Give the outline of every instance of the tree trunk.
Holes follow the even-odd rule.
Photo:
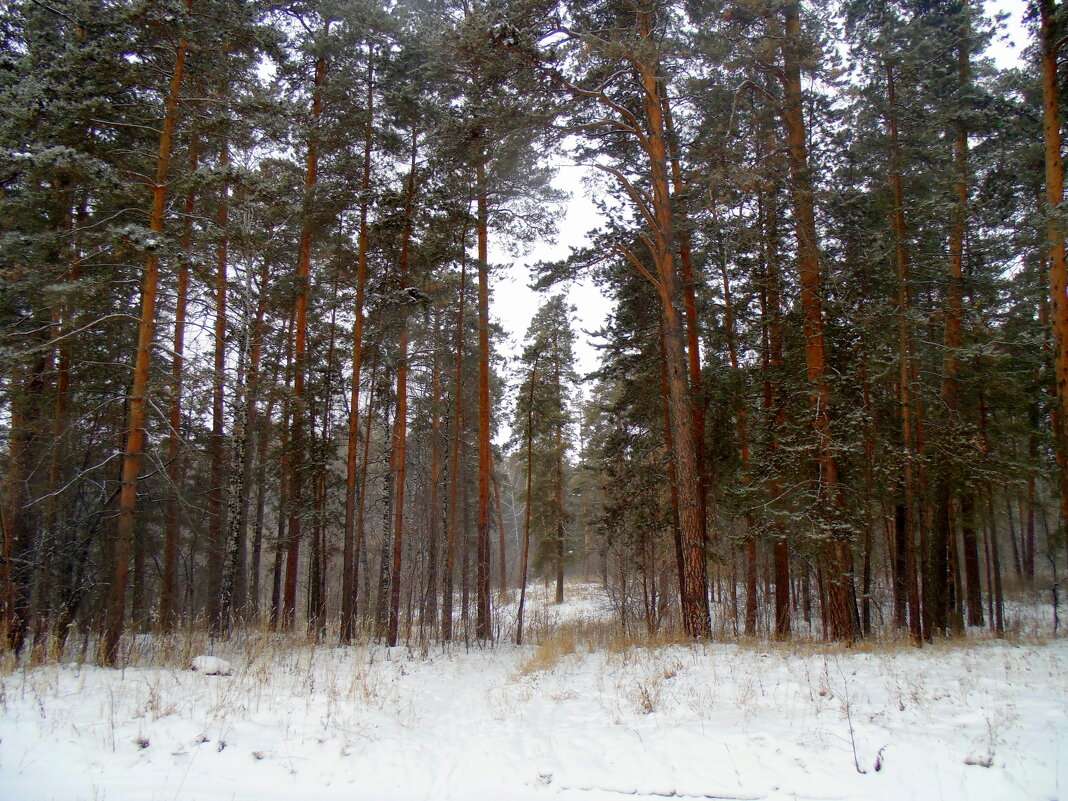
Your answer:
[[[287,545],[284,593],[281,621],[282,628],[286,630],[292,628],[295,618],[298,564],[302,531],[302,513],[305,507],[303,488],[304,459],[307,449],[304,440],[304,386],[307,367],[306,362],[307,319],[310,276],[312,224],[312,208],[317,180],[318,160],[318,130],[322,107],[322,91],[327,69],[326,57],[321,54],[316,61],[313,89],[312,114],[306,161],[305,192],[302,227],[298,254],[297,277],[297,293],[294,301],[295,323],[293,406],[291,446],[295,457],[291,466],[290,513]],[[324,25],[324,38],[328,36],[331,22],[328,18]]]
[[[892,218],[898,286],[897,313],[899,374],[898,378],[899,412],[904,451],[902,478],[903,503],[896,517],[895,598],[895,625],[904,628],[907,607],[910,636],[914,645],[923,643],[917,574],[916,549],[913,523],[916,513],[915,490],[912,382],[914,369],[914,344],[909,319],[911,304],[910,294],[911,274],[910,256],[907,244],[908,232],[905,219],[898,117],[893,66],[886,62],[888,114],[887,123],[890,135],[890,181],[893,203]]]
[[[494,506],[496,510],[496,524],[498,531],[498,551],[499,591],[502,595],[508,588],[507,563],[507,552],[506,535],[504,523],[503,510],[501,503],[500,481],[495,464],[491,466],[494,500]]]
[[[416,186],[417,130],[413,125],[412,134],[410,164],[399,264],[399,286],[402,306],[400,310],[399,356],[397,366],[397,405],[392,446],[391,468],[395,476],[394,526],[392,575],[387,640],[388,646],[396,646],[398,639],[401,572],[404,535],[404,509],[406,464],[408,352],[409,340],[408,317],[409,301],[407,297],[409,264],[409,253]]]
[[[520,596],[517,615],[517,628],[516,645],[523,645],[523,629],[529,555],[532,481],[533,400],[537,374],[537,356],[535,356],[529,380],[526,447],[527,464],[526,469],[526,494],[524,530],[520,567]]]
[[[949,239],[949,264],[948,287],[945,307],[943,375],[940,397],[946,412],[949,427],[954,428],[959,421],[959,353],[962,342],[964,240],[967,226],[968,202],[968,133],[963,120],[957,119],[954,146],[954,162],[956,199]],[[936,519],[931,539],[931,551],[929,556],[931,621],[934,629],[946,631],[950,612],[950,549],[955,550],[955,540],[950,522],[953,497],[948,460],[943,459],[935,491]],[[962,92],[970,82],[970,62],[967,24],[958,43],[957,61],[958,69],[958,87]],[[974,547],[974,536],[970,544]]]
[[[287,523],[289,516],[289,489],[291,485],[290,475],[293,455],[289,446],[293,408],[291,381],[293,363],[294,329],[295,316],[291,310],[287,326],[285,357],[285,392],[283,396],[283,407],[280,431],[279,490],[276,536],[272,574],[272,591],[269,624],[272,631],[282,628],[283,580],[284,555],[287,539]]]
[[[248,442],[250,427],[250,389],[248,385],[238,385],[235,394],[233,416],[233,430],[231,440],[231,459],[227,497],[226,535],[218,618],[215,627],[217,631],[229,631],[234,623],[235,609],[241,610],[242,605],[237,597],[236,590],[239,575],[242,571],[241,554],[245,537],[246,512],[245,499],[249,475]],[[239,335],[238,349],[239,373],[250,360],[250,321],[246,313]]]
[[[671,508],[671,525],[677,574],[679,578],[678,584],[680,604],[680,610],[686,607],[684,595],[685,583],[682,579],[685,574],[685,565],[684,550],[679,511],[680,510],[677,472],[669,403],[669,391],[667,370],[665,362],[661,357],[661,393],[663,412],[663,432],[665,447],[667,454],[667,474]],[[661,352],[664,352],[664,335],[662,316],[659,322]]]
[[[564,409],[560,408],[558,412],[557,423],[555,427],[555,507],[556,529],[556,586],[555,603],[562,604],[564,600],[565,536],[564,477],[563,419]],[[560,363],[559,352],[556,346],[556,332],[554,332],[554,348],[555,354],[553,383],[560,394]]]
[[[70,454],[64,444],[69,423],[71,372],[71,343],[66,335],[71,322],[73,310],[70,301],[63,300],[54,313],[53,336],[59,343],[57,356],[54,416],[52,423],[52,443],[45,517],[42,533],[48,540],[44,543],[38,588],[38,603],[35,642],[42,643],[45,634],[54,623],[56,578],[55,555],[60,545],[59,496],[61,492],[61,480]],[[66,232],[71,238],[70,249],[63,255],[71,262],[67,280],[72,284],[81,278],[80,230],[87,213],[87,201],[83,198],[76,215],[73,209],[73,189],[65,203],[64,220]]]
[[[0,633],[9,648],[17,655],[21,652],[29,632],[31,617],[31,590],[33,578],[33,549],[35,541],[35,521],[26,519],[25,510],[29,501],[27,482],[37,458],[36,447],[41,434],[40,419],[46,384],[45,377],[50,368],[51,358],[47,355],[34,359],[33,368],[13,367],[9,385],[18,388],[10,408],[9,456],[4,503],[0,504],[0,531],[4,537],[0,557],[0,587],[3,615],[0,619]],[[41,328],[40,335],[46,343],[50,333],[48,328]]]
[[[208,518],[209,522],[208,545],[208,620],[213,631],[220,631],[222,624],[222,603],[221,599],[224,567],[228,554],[224,551],[226,535],[226,501],[224,469],[225,451],[225,399],[224,394],[226,359],[227,275],[228,257],[228,242],[227,229],[229,210],[228,183],[224,176],[216,221],[219,236],[216,253],[214,361],[212,404],[212,430],[209,449],[210,457],[210,476],[208,492]],[[228,144],[224,138],[219,160],[220,170],[225,174],[230,162]]]
[[[181,535],[182,503],[180,488],[183,471],[180,458],[182,446],[182,408],[185,332],[192,251],[192,228],[196,205],[195,191],[191,187],[186,194],[183,217],[182,257],[179,261],[179,266],[174,327],[169,426],[167,441],[167,474],[171,495],[168,505],[165,527],[164,554],[159,616],[160,629],[165,633],[171,631],[175,625],[177,582],[178,552]],[[190,174],[195,173],[198,166],[197,140],[194,136],[189,145]]]
[[[265,508],[265,476],[266,446],[270,436],[262,424],[258,407],[261,384],[260,372],[263,343],[266,333],[264,320],[267,306],[267,283],[269,279],[269,263],[264,259],[260,270],[256,316],[250,339],[249,367],[245,383],[248,407],[248,447],[253,457],[246,460],[240,513],[242,517],[242,538],[246,541],[251,500],[251,486],[254,470],[256,474],[256,511],[250,556],[247,552],[242,559],[243,568],[239,572],[235,589],[238,610],[246,620],[255,620],[259,615],[260,566]],[[274,401],[268,404],[266,419],[269,423]],[[275,385],[277,378],[277,361],[271,385]]]
[[[975,495],[971,489],[961,493],[960,499],[961,511],[961,526],[964,564],[964,582],[967,611],[967,622],[969,626],[984,626],[980,579],[980,568],[978,546]]]
[[[119,660],[119,643],[125,626],[126,594],[130,555],[133,547],[138,478],[144,449],[148,386],[159,276],[159,256],[154,249],[146,257],[141,294],[141,309],[133,381],[129,397],[128,428],[123,458],[119,510],[113,559],[113,571],[108,593],[101,659],[105,665],[114,666]],[[152,187],[152,203],[149,221],[151,231],[158,236],[163,234],[167,184],[173,136],[187,51],[187,41],[183,32],[178,42],[167,96],[158,152],[156,175]],[[190,12],[192,0],[186,0],[186,10]]]
[[[489,577],[490,567],[489,524],[490,489],[490,474],[492,459],[490,436],[491,420],[489,314],[488,255],[488,203],[484,163],[479,162],[477,169],[477,230],[479,298],[478,302],[479,376],[478,399],[478,456],[479,460],[476,577],[476,636],[483,641],[491,638]]]
[[[699,338],[700,325],[696,300],[696,275],[693,263],[691,226],[685,201],[686,186],[682,176],[678,143],[674,128],[670,99],[665,93],[661,98],[666,140],[669,146],[669,156],[672,185],[675,203],[674,212],[677,223],[676,234],[686,317],[688,372],[692,397],[693,421],[699,488],[701,536],[707,547],[707,498],[708,494],[707,461],[705,450],[705,404],[701,366]]]
[[[738,375],[740,367],[738,351],[736,325],[729,278],[727,260],[721,233],[717,237],[717,251],[723,290],[724,316],[724,323],[732,372]],[[754,529],[755,522],[751,513],[747,511],[745,519],[747,534],[747,598],[745,614],[745,632],[748,637],[756,634],[756,566],[757,550]],[[750,448],[748,435],[747,412],[744,398],[740,394],[735,400],[735,411],[742,476],[742,480],[747,486],[750,482]]]
[[[359,411],[360,377],[363,347],[364,305],[369,232],[368,217],[370,200],[374,110],[374,46],[368,45],[366,112],[364,128],[364,152],[360,199],[360,223],[357,248],[356,294],[353,330],[353,368],[349,410],[346,467],[346,482],[340,637],[342,645],[351,642],[357,606],[357,552],[355,546],[357,447],[359,436]]]
[[[786,412],[782,386],[782,373],[784,369],[784,336],[780,289],[779,265],[776,244],[778,224],[777,201],[773,195],[768,197],[758,196],[758,221],[761,228],[761,258],[765,273],[761,295],[762,317],[766,331],[764,375],[764,407],[770,419],[769,456],[773,459],[780,446],[779,437],[786,424]],[[790,585],[790,551],[787,533],[777,521],[773,526],[777,536],[773,544],[774,594],[775,613],[774,618],[776,639],[788,639],[792,631]],[[774,469],[770,478],[770,495],[773,502],[784,494],[781,477]],[[774,138],[769,136],[768,150],[773,151],[777,148]]]
[[[466,279],[466,253],[462,256],[456,329],[453,401],[453,432],[449,472],[450,483],[448,504],[446,556],[442,596],[442,638],[447,641],[453,638],[453,600],[456,552],[458,540],[458,510],[460,479],[460,451],[463,432],[463,356]],[[462,241],[466,241],[466,224]]]
[[[1062,525],[1068,526],[1068,438],[1064,429],[1068,424],[1068,264],[1066,260],[1065,232],[1057,213],[1061,209],[1064,198],[1063,164],[1059,102],[1058,52],[1063,43],[1063,31],[1056,21],[1056,8],[1054,0],[1037,0],[1040,22],[1039,41],[1042,76],[1046,198],[1046,234],[1050,253],[1049,274],[1055,369],[1056,403],[1060,425],[1053,433],[1054,444],[1061,456],[1059,477],[1061,504]]]
[[[813,185],[808,158],[801,80],[801,32],[798,0],[787,0],[783,7],[785,30],[782,48],[784,58],[783,77],[784,98],[783,117],[787,131],[797,247],[797,260],[801,286],[800,297],[804,320],[805,352],[808,378],[812,388],[813,416],[812,423],[819,466],[819,499],[829,510],[839,506],[838,468],[831,435],[831,396],[826,364],[817,227],[815,223]],[[832,639],[851,641],[858,635],[852,613],[851,586],[852,560],[849,541],[839,532],[829,531],[827,584],[829,635]]]
[[[711,635],[703,510],[700,500],[700,479],[693,419],[692,397],[688,377],[689,364],[686,349],[683,294],[675,263],[676,246],[662,98],[663,77],[655,58],[648,61],[635,61],[635,67],[643,88],[643,105],[647,127],[645,147],[649,162],[654,226],[651,251],[656,269],[664,332],[664,354],[668,380],[669,406],[679,494],[679,516],[682,535],[684,568],[680,581],[683,601],[682,618],[687,637],[706,638]],[[650,43],[654,36],[653,11],[645,8],[637,11],[640,39]]]
[[[433,310],[431,385],[430,475],[428,525],[429,530],[427,578],[427,601],[425,622],[432,630],[436,627],[439,604],[438,596],[439,546],[441,535],[441,510],[440,487],[442,467],[441,370],[440,358],[441,334],[438,312]]]
[[[364,511],[366,507],[367,485],[373,418],[372,410],[375,399],[375,390],[380,358],[380,353],[376,349],[372,364],[364,426],[365,426],[360,470],[358,481],[359,488],[356,512],[356,533],[354,549],[353,582],[353,616],[357,615],[359,611],[358,604],[359,570],[362,560],[366,560],[365,533],[365,518]],[[370,599],[369,591],[365,591],[365,609]],[[365,585],[369,578],[369,570],[365,569],[364,573]]]

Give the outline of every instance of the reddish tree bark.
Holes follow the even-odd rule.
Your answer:
[[[490,473],[492,462],[490,435],[491,423],[489,313],[488,260],[488,201],[484,163],[478,162],[476,179],[476,225],[478,256],[478,332],[479,354],[478,415],[478,496],[476,578],[476,636],[483,641],[491,637],[489,577],[490,571],[489,522],[490,492]]]
[[[307,366],[306,361],[307,320],[310,277],[312,224],[310,207],[317,182],[318,160],[318,130],[322,109],[322,90],[327,70],[326,55],[320,55],[316,61],[313,85],[312,116],[306,160],[304,217],[299,245],[297,272],[297,292],[294,302],[295,319],[293,404],[291,444],[295,457],[291,466],[290,509],[286,555],[284,594],[281,618],[281,628],[288,630],[293,626],[295,618],[298,564],[302,534],[301,513],[304,507],[303,475],[304,469],[301,463],[306,449],[304,430],[304,389]],[[324,24],[324,38],[328,36],[331,22],[328,18]]]
[[[101,658],[104,664],[112,666],[119,661],[119,644],[125,626],[126,596],[130,556],[133,548],[137,487],[145,440],[145,425],[147,414],[147,396],[159,277],[159,256],[153,249],[146,258],[141,294],[141,309],[134,369],[134,377],[129,397],[128,428],[123,458],[119,507],[111,579],[107,600]],[[175,58],[165,102],[163,123],[160,136],[155,179],[152,185],[152,201],[149,222],[151,231],[158,235],[163,233],[169,168],[181,86],[184,74],[188,43],[183,31],[176,47]],[[191,11],[191,0],[186,0],[186,11]]]
[[[1055,427],[1053,436],[1059,455],[1062,524],[1068,526],[1068,438],[1064,429],[1068,422],[1068,263],[1066,259],[1065,232],[1055,212],[1063,207],[1064,195],[1063,159],[1059,103],[1058,54],[1064,42],[1063,33],[1056,21],[1055,0],[1037,0],[1040,23],[1039,38],[1043,93],[1043,118],[1045,153],[1045,172],[1047,215],[1046,232],[1049,249],[1049,275],[1054,351],[1056,398],[1060,425]]]
[[[446,556],[443,579],[442,622],[442,638],[447,641],[453,638],[453,601],[456,552],[458,540],[458,512],[460,477],[460,453],[463,430],[463,355],[466,288],[466,255],[461,259],[461,267],[456,330],[453,399],[453,431],[449,470],[450,483],[448,504]],[[465,225],[462,242],[466,241],[467,230]]]
[[[405,297],[409,278],[409,256],[416,185],[417,131],[413,126],[404,224],[398,268],[401,300],[403,305],[400,311],[399,354],[397,365],[396,408],[391,457],[391,468],[394,474],[395,497],[394,504],[394,529],[387,645],[396,646],[398,639],[402,560],[404,536],[404,511],[406,466],[408,349],[409,343],[408,312],[408,302]]]
[[[357,568],[355,543],[356,509],[357,447],[359,436],[359,412],[360,378],[363,346],[364,306],[369,230],[368,222],[371,182],[371,160],[373,144],[374,100],[374,45],[368,45],[368,62],[363,164],[360,201],[360,223],[357,248],[356,294],[353,330],[353,367],[350,397],[346,465],[346,483],[340,638],[343,644],[351,642],[356,611],[358,589],[356,579]]]
[[[791,178],[806,361],[813,406],[812,424],[819,467],[819,500],[830,507],[837,507],[841,503],[837,461],[831,434],[831,395],[826,361],[818,239],[815,221],[813,183],[809,164],[801,78],[802,43],[799,0],[789,0],[782,6],[784,23],[782,84],[784,91],[783,118],[786,129]],[[852,555],[849,543],[842,535],[828,531],[827,558],[828,635],[833,639],[851,641],[857,636],[851,593]]]
[[[192,251],[192,227],[196,206],[196,193],[191,187],[186,194],[183,217],[182,258],[179,263],[173,342],[173,355],[171,379],[171,397],[167,446],[167,473],[171,491],[165,528],[163,569],[159,617],[161,630],[167,633],[174,628],[176,607],[178,551],[181,534],[182,515],[180,489],[183,473],[181,459],[182,437],[182,410],[185,332]],[[189,169],[194,174],[198,165],[198,142],[194,136],[189,145]]]
[[[212,403],[212,430],[209,449],[210,459],[210,475],[208,493],[208,570],[209,576],[208,601],[208,619],[213,630],[219,630],[221,624],[223,567],[225,560],[224,548],[225,496],[225,402],[224,387],[225,383],[228,243],[226,230],[229,216],[229,198],[228,183],[224,177],[216,220],[219,238],[216,249],[214,356]],[[226,172],[230,160],[228,143],[224,140],[219,160],[220,171]]]

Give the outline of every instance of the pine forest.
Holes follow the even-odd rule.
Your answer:
[[[694,0],[309,2],[16,0],[2,5],[0,229],[0,428],[3,474],[2,623],[7,650],[61,650],[73,633],[93,633],[101,664],[121,664],[127,635],[205,625],[220,637],[247,625],[306,630],[321,640],[522,640],[522,625],[497,613],[498,598],[543,576],[563,601],[565,574],[601,580],[623,628],[703,638],[806,636],[848,642],[897,630],[917,645],[976,626],[1004,633],[1018,591],[1040,589],[1054,606],[1068,566],[1068,339],[1062,146],[1066,6],[1037,0],[1018,29],[971,0]],[[544,298],[522,342],[509,353],[488,303],[497,275],[490,248],[510,248]],[[585,187],[606,221],[563,261],[537,259],[567,206],[552,171],[565,158],[589,167]],[[590,276],[612,308],[595,341],[597,370],[579,375],[568,284]],[[1019,39],[1019,67],[998,68],[986,51],[999,36]]]

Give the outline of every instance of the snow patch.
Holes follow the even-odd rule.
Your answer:
[[[207,655],[199,655],[191,660],[191,670],[210,676],[228,676],[233,675],[233,669],[231,663],[218,657]]]

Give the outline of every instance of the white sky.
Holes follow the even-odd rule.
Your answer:
[[[540,261],[563,259],[568,256],[572,248],[587,245],[586,233],[600,225],[603,220],[587,196],[582,180],[592,168],[563,162],[553,183],[555,187],[571,193],[572,197],[558,223],[559,232],[556,243],[539,243],[530,252],[518,258],[511,257],[498,248],[493,248],[492,230],[490,260],[495,263],[508,265],[498,273],[494,285],[491,313],[509,334],[511,340],[505,351],[509,356],[518,355],[527,328],[537,308],[549,296],[528,289],[531,278],[529,266]],[[576,349],[577,367],[580,374],[595,370],[598,362],[596,351],[583,331],[601,328],[611,309],[611,302],[587,279],[570,284],[567,288],[568,299],[576,306]]]

